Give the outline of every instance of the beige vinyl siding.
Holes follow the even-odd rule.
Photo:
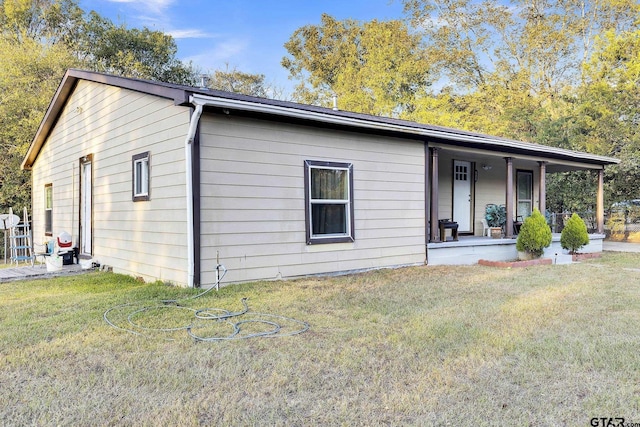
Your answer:
[[[202,281],[204,285],[213,284],[217,253],[229,272],[224,281],[232,282],[285,277],[402,265],[421,264],[425,262],[424,171],[424,145],[418,142],[235,117],[206,115],[201,120],[201,213]],[[355,243],[306,245],[305,228],[304,160],[313,160],[352,163],[354,172],[354,195]]]
[[[93,255],[95,260],[112,267],[114,271],[140,276],[147,280],[160,280],[187,285],[186,260],[186,227],[184,143],[189,121],[189,108],[175,106],[171,100],[105,85],[80,80],[37,159],[33,168],[34,235],[37,241],[44,238],[44,184],[53,182],[53,231],[54,237],[63,230],[70,232],[76,245],[79,237],[79,158],[92,153],[93,183]],[[132,155],[150,151],[150,201],[132,202]]]
[[[503,159],[498,159],[502,162],[497,161],[493,163],[491,170],[485,170],[479,167],[478,174],[478,180],[475,186],[475,198],[476,202],[475,219],[476,228],[474,235],[481,236],[483,232],[482,219],[484,219],[487,204],[495,204],[500,205],[505,204],[506,188],[505,180],[506,170]]]

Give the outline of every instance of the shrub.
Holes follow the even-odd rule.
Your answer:
[[[572,254],[573,254],[585,245],[589,243],[589,239],[586,225],[582,218],[575,213],[573,213],[566,223],[561,234],[561,245],[563,249],[567,249]]]
[[[516,249],[521,252],[526,252],[537,258],[543,254],[544,248],[550,246],[552,239],[552,235],[551,230],[543,216],[538,209],[534,209],[532,215],[526,218],[520,230],[516,244]]]

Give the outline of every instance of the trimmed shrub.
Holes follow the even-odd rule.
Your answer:
[[[531,254],[533,257],[538,258],[543,254],[545,248],[551,245],[552,237],[551,230],[547,223],[545,218],[538,209],[534,209],[532,215],[526,218],[520,230],[516,244],[516,249],[521,252],[525,252]]]
[[[572,254],[576,253],[581,248],[589,243],[589,239],[586,225],[582,218],[575,213],[574,212],[566,223],[561,233],[561,240],[560,240],[562,248],[568,250]]]

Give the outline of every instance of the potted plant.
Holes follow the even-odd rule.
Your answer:
[[[489,228],[490,228],[492,238],[500,238],[502,234],[502,228],[506,221],[506,207],[502,205],[500,206],[493,204],[487,204],[485,212],[485,219]]]
[[[550,246],[552,239],[552,235],[551,230],[543,216],[538,209],[534,209],[532,215],[526,218],[520,230],[516,243],[516,248],[520,259],[533,259],[541,257],[546,247]]]
[[[567,221],[561,233],[561,239],[560,241],[562,248],[568,250],[571,255],[575,255],[578,250],[589,243],[589,239],[586,225],[582,218],[575,213],[570,217]]]

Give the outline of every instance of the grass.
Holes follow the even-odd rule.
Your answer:
[[[264,282],[229,286],[188,303],[192,308],[220,307],[235,311],[242,309],[240,299],[247,296],[250,311],[284,315],[308,322],[312,328],[302,334],[284,338],[259,338],[221,342],[195,342],[182,331],[138,336],[109,327],[103,319],[104,310],[127,302],[139,303],[194,294],[192,290],[140,283],[128,277],[104,273],[37,281],[0,283],[0,425],[552,425],[589,425],[593,417],[624,417],[627,422],[640,422],[640,254],[611,254],[579,264],[546,266],[511,270],[477,266],[404,268],[331,278],[312,278],[282,282]],[[176,310],[174,317],[162,309],[132,315],[139,324],[179,326],[191,320],[188,310]],[[114,323],[125,325],[127,314],[113,311]]]

